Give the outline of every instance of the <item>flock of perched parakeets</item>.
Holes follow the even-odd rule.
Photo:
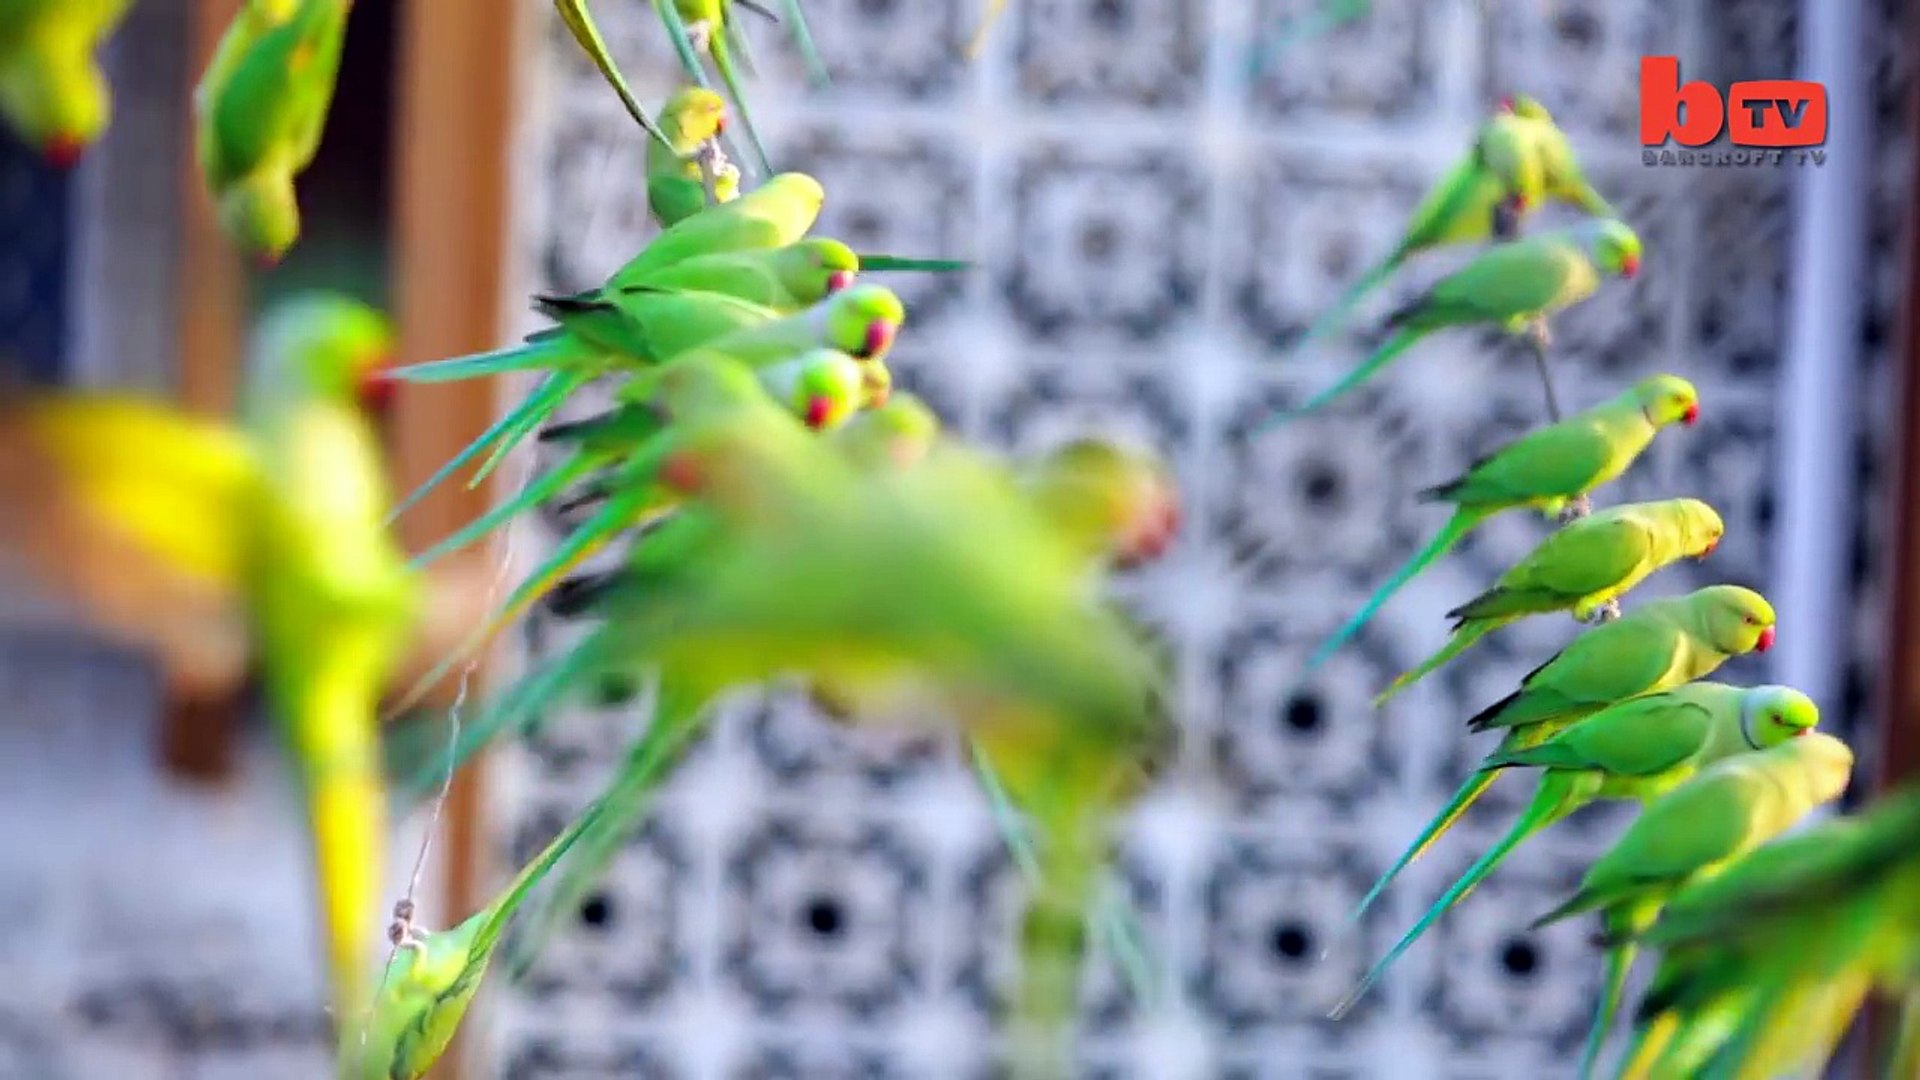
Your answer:
[[[552,325],[505,350],[390,369],[386,323],[357,302],[318,296],[276,310],[257,330],[240,426],[192,419],[142,401],[64,396],[7,403],[10,456],[27,462],[69,521],[154,555],[187,585],[240,595],[277,721],[308,802],[343,1078],[420,1077],[449,1043],[519,908],[538,898],[507,953],[517,968],[595,884],[721,696],[741,686],[794,680],[847,724],[923,716],[957,723],[1030,890],[1009,1022],[1009,1060],[1021,1077],[1066,1076],[1079,968],[1092,929],[1124,965],[1139,951],[1129,912],[1097,902],[1113,819],[1150,781],[1176,744],[1157,654],[1103,592],[1106,571],[1160,555],[1179,528],[1178,498],[1165,467],[1142,450],[1082,439],[1033,461],[999,462],[947,438],[928,407],[893,387],[886,360],[907,315],[899,298],[862,272],[962,272],[966,264],[866,254],[811,231],[828,193],[798,172],[751,181],[722,148],[730,105],[705,86],[702,56],[715,63],[761,174],[772,174],[744,106],[742,13],[787,21],[817,77],[825,78],[795,0],[776,13],[746,0],[653,0],[694,84],[648,115],[634,99],[581,0],[555,0],[561,16],[647,134],[647,201],[662,230],[597,289],[533,299]],[[1486,246],[1388,318],[1382,347],[1286,420],[1336,400],[1435,331],[1490,326],[1531,340],[1553,419],[1422,494],[1454,509],[1440,532],[1307,662],[1311,674],[1406,582],[1495,513],[1529,507],[1562,523],[1487,590],[1454,608],[1448,644],[1382,690],[1382,702],[1503,626],[1531,615],[1562,612],[1590,626],[1468,723],[1502,740],[1362,902],[1357,917],[1506,770],[1535,770],[1536,793],[1519,818],[1362,980],[1347,1005],[1523,840],[1595,800],[1637,800],[1645,809],[1547,921],[1600,913],[1605,975],[1580,1075],[1593,1071],[1639,949],[1660,951],[1619,1076],[1758,1078],[1823,1059],[1871,990],[1907,994],[1903,1037],[1887,1076],[1920,1076],[1920,791],[1893,796],[1866,814],[1781,835],[1847,788],[1854,759],[1795,689],[1698,681],[1774,640],[1774,612],[1757,592],[1723,584],[1622,612],[1619,598],[1667,563],[1712,552],[1724,529],[1712,506],[1691,497],[1591,510],[1590,494],[1628,469],[1664,427],[1696,423],[1701,403],[1684,378],[1658,374],[1562,419],[1546,367],[1547,319],[1640,267],[1640,241],[1584,179],[1566,137],[1537,101],[1513,97],[1488,118],[1467,154],[1419,206],[1401,241],[1306,336],[1322,337],[1415,255],[1448,246]],[[536,602],[586,628],[574,646],[504,688],[398,784],[428,792],[492,740],[528,729],[570,696],[650,701],[652,720],[605,791],[486,907],[446,932],[415,926],[410,896],[395,906],[388,963],[376,969],[361,950],[385,905],[387,775],[376,714],[421,607],[414,574],[389,537],[390,508],[370,416],[397,382],[423,384],[533,372],[534,389],[425,486],[477,463],[473,484],[531,438],[560,461],[487,515],[414,560],[424,565],[537,508],[559,503],[573,530],[457,652],[400,697],[410,702]],[[245,253],[271,265],[300,235],[294,179],[312,158],[324,127],[349,11],[347,0],[251,0],[222,40],[196,95],[199,161],[222,227]],[[107,91],[91,56],[127,0],[9,0],[0,11],[0,108],[24,138],[68,162],[105,124]],[[1519,237],[1528,215],[1554,200],[1590,215],[1572,228]],[[589,385],[611,393],[603,412],[556,421]],[[623,549],[613,570],[581,572],[588,557]],[[57,560],[63,544],[43,539],[28,554]]]

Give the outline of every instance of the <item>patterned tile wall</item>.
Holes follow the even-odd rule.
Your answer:
[[[1248,32],[1309,14],[1308,0],[1016,0],[979,65],[958,58],[977,5],[959,0],[811,0],[814,28],[838,82],[807,95],[773,34],[762,35],[759,124],[781,166],[814,171],[830,192],[822,229],[864,249],[972,257],[981,269],[966,279],[902,283],[911,310],[895,372],[965,435],[1026,451],[1088,429],[1148,438],[1177,464],[1192,523],[1172,557],[1119,583],[1181,659],[1182,766],[1130,818],[1121,861],[1168,991],[1156,1005],[1134,1003],[1101,960],[1088,971],[1082,1057],[1088,1077],[1542,1078],[1566,1071],[1588,1018],[1598,965],[1583,925],[1514,933],[1569,886],[1620,819],[1588,813],[1532,843],[1438,928],[1344,1024],[1322,1019],[1359,971],[1504,824],[1520,795],[1505,784],[1355,932],[1343,915],[1480,753],[1458,725],[1575,632],[1563,619],[1511,628],[1376,716],[1369,694],[1441,641],[1444,612],[1542,535],[1537,520],[1498,520],[1397,599],[1365,635],[1304,688],[1293,685],[1308,651],[1440,522],[1412,493],[1542,417],[1540,394],[1524,352],[1462,334],[1425,344],[1347,408],[1271,430],[1260,422],[1351,364],[1360,338],[1336,338],[1284,359],[1279,352],[1394,235],[1426,183],[1457,155],[1486,102],[1512,88],[1543,97],[1650,250],[1646,272],[1560,320],[1554,362],[1561,398],[1578,408],[1661,369],[1701,385],[1706,422],[1667,436],[1603,502],[1699,493],[1723,509],[1731,534],[1708,565],[1666,571],[1647,595],[1725,580],[1763,587],[1771,576],[1775,413],[1790,267],[1792,170],[1643,168],[1637,150],[1635,61],[1643,52],[1681,52],[1690,78],[1768,77],[1793,70],[1797,28],[1792,2],[1378,0],[1371,15],[1288,49],[1250,78]],[[529,982],[494,997],[496,1055],[502,1077],[942,1077],[975,1075],[991,1055],[992,1007],[1006,979],[1013,878],[949,746],[841,736],[791,700],[739,702],[685,768],[602,892]],[[1856,315],[1865,350],[1855,579],[1859,615],[1844,726],[1867,736],[1885,561],[1889,357],[1911,171],[1904,13],[1882,0],[1869,43],[1877,99],[1870,286]],[[525,199],[528,242],[543,286],[592,285],[647,236],[637,140],[588,66],[556,35],[531,143],[543,162]],[[495,764],[504,858],[522,858],[594,789],[641,715],[580,707]],[[630,69],[673,70],[643,8],[610,8],[609,35]],[[1452,262],[1424,261],[1364,310],[1374,316]],[[564,629],[535,622],[526,640],[538,654]],[[1768,676],[1757,658],[1727,669],[1737,681]]]

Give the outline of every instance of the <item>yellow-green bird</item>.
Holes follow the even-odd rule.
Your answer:
[[[726,104],[718,94],[701,87],[685,87],[674,93],[661,110],[659,121],[668,142],[649,140],[646,151],[647,187],[649,207],[657,223],[665,229],[709,206],[709,190],[715,203],[730,202],[739,195],[740,171],[720,154],[718,140],[726,128]]]
[[[272,311],[257,333],[244,401],[244,420],[259,457],[263,486],[246,553],[247,592],[253,628],[263,647],[268,703],[307,799],[332,985],[333,1013],[345,1039],[353,1034],[370,999],[368,933],[380,924],[387,821],[376,707],[417,616],[414,581],[384,525],[389,499],[376,437],[360,405],[380,390],[391,341],[387,322],[370,308],[343,298],[313,295]]]
[[[70,167],[106,128],[111,114],[111,91],[96,59],[96,50],[124,16],[132,0],[7,0],[0,4],[0,111],[22,139],[58,167]]]
[[[301,222],[293,181],[314,159],[324,130],[340,62],[350,0],[250,0],[232,20],[194,94],[197,158],[223,230],[243,252],[264,267],[276,264],[299,237]]]

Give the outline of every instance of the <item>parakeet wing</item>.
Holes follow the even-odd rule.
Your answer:
[[[1627,701],[1585,719],[1554,738],[1588,767],[1619,776],[1648,776],[1678,766],[1699,751],[1712,725],[1712,713],[1702,706],[1661,695]]]
[[[1557,424],[1533,431],[1476,463],[1459,483],[1448,490],[1448,498],[1459,503],[1519,503],[1531,498],[1561,495],[1580,490],[1594,476],[1600,474],[1612,460],[1612,449],[1605,437],[1583,425]]]
[[[1567,598],[1584,596],[1617,584],[1651,556],[1651,539],[1644,529],[1636,525],[1628,528],[1604,530],[1568,529],[1555,533],[1543,544],[1540,554],[1523,578],[1514,584],[1520,587],[1537,587]]]
[[[1446,325],[1482,321],[1504,321],[1515,316],[1541,311],[1560,297],[1584,256],[1558,239],[1514,242],[1487,251],[1454,274],[1438,282],[1419,305],[1413,324]]]

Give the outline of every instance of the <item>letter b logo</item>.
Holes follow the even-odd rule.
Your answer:
[[[1719,92],[1710,84],[1698,81],[1681,84],[1678,57],[1645,56],[1641,58],[1640,79],[1641,114],[1640,131],[1643,145],[1661,145],[1672,139],[1688,147],[1704,146],[1719,136],[1725,119],[1725,109]],[[1820,111],[1824,127],[1824,98]]]

